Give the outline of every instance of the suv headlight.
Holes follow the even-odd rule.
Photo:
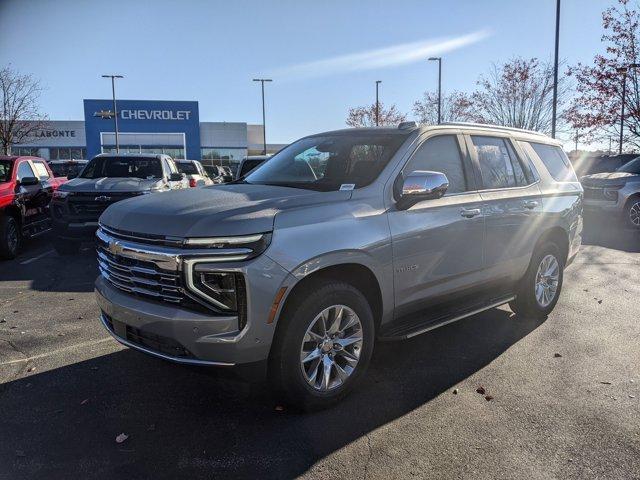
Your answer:
[[[617,200],[618,198],[618,191],[623,188],[626,184],[620,184],[616,185],[611,185],[607,186],[603,189],[603,193],[604,197],[610,200]]]
[[[238,312],[238,302],[239,292],[244,290],[244,280],[242,275],[234,272],[217,272],[202,270],[196,264],[193,268],[191,278],[190,286],[195,293],[218,309],[225,311],[234,312]]]
[[[53,198],[60,199],[64,199],[70,195],[72,194],[72,192],[66,191],[57,190],[53,192]]]
[[[238,261],[245,260],[256,257],[265,251],[269,245],[271,240],[271,233],[261,233],[252,235],[224,237],[209,237],[187,238],[182,241],[184,247],[190,249],[207,249],[212,254],[206,261]]]

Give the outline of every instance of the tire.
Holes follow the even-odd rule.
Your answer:
[[[625,223],[627,227],[632,228],[636,230],[640,230],[640,197],[635,197],[628,201],[625,207]]]
[[[554,242],[545,242],[538,247],[534,253],[527,271],[518,286],[516,299],[509,303],[513,312],[520,316],[542,319],[547,317],[554,308],[560,295],[563,281],[564,265],[560,249]],[[552,277],[538,278],[539,270],[546,271]],[[544,292],[541,301],[536,292],[540,293],[540,288]],[[542,281],[542,286],[537,288],[537,280]],[[555,278],[551,273],[555,272]],[[544,285],[550,286],[546,289]],[[546,294],[551,294],[550,298]],[[556,269],[553,268],[554,262]],[[549,269],[545,268],[547,264]]]
[[[19,251],[21,245],[22,239],[19,225],[15,218],[8,215],[0,217],[0,258],[5,259],[12,259],[16,257]]]
[[[310,411],[326,408],[340,401],[355,387],[366,371],[372,355],[375,336],[374,320],[371,308],[363,294],[350,284],[338,281],[327,280],[299,293],[300,298],[294,298],[292,307],[287,309],[273,346],[269,369],[269,374],[271,385],[284,402],[293,407],[305,411]],[[342,330],[332,339],[337,333],[335,318],[340,318]],[[321,332],[323,323],[327,326],[324,337]],[[303,363],[303,357],[312,359]],[[327,366],[328,376],[323,375]],[[353,342],[358,338],[362,340]]]
[[[72,240],[67,240],[59,238],[54,238],[52,241],[54,248],[58,254],[64,256],[76,254],[80,251],[81,242]]]

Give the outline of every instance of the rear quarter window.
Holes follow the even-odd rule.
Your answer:
[[[577,182],[578,180],[571,164],[564,151],[560,147],[551,145],[531,142],[527,142],[538,156],[549,172],[552,177],[557,181],[564,182]]]

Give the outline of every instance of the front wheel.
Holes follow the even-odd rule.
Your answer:
[[[554,308],[558,300],[561,290],[563,281],[564,263],[558,247],[554,242],[546,242],[535,251],[528,269],[517,290],[517,297],[509,305],[515,314],[537,318],[545,318]]]
[[[640,229],[640,197],[636,197],[631,199],[628,203],[625,208],[625,221],[627,225],[631,228],[636,229]]]
[[[374,323],[372,311],[364,295],[351,285],[336,281],[329,281],[306,293],[306,298],[298,302],[281,321],[286,323],[280,326],[278,338],[274,344],[274,350],[270,367],[270,373],[273,385],[289,404],[303,410],[314,410],[327,407],[341,400],[352,390],[367,369],[373,350],[374,336]]]
[[[7,259],[12,259],[16,257],[20,247],[21,237],[19,226],[15,218],[7,215],[0,218],[0,258]]]

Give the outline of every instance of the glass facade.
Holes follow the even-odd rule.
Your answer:
[[[174,159],[185,159],[184,148],[172,146],[165,146],[133,145],[120,145],[120,153],[136,153],[159,154],[165,154],[170,156]],[[103,153],[115,153],[116,151],[115,145],[105,145],[101,148]]]
[[[40,157],[46,160],[59,160],[82,159],[86,159],[86,148],[82,147],[12,147],[12,155],[35,156]]]
[[[247,148],[229,148],[203,147],[201,150],[201,161],[203,165],[212,165],[229,166],[234,175],[242,159],[247,156]]]

